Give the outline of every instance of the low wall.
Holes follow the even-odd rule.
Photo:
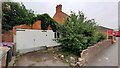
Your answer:
[[[36,47],[32,48],[24,49],[19,50],[19,53],[22,54],[23,54],[35,51],[41,50],[45,50],[47,48],[44,46],[39,46],[41,47]]]
[[[83,50],[81,54],[81,58],[85,60],[86,62],[92,58],[96,55],[100,53],[99,52],[103,50],[107,47],[111,45],[112,45],[111,40],[112,39],[107,39],[109,40],[104,40],[100,42],[99,42],[93,46],[88,47],[87,49]]]

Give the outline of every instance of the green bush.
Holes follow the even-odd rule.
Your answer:
[[[105,39],[106,37],[107,36],[103,33],[99,32],[98,35],[98,37],[97,42],[101,42],[100,41]]]
[[[61,37],[57,39],[59,40],[57,40],[60,44],[61,42],[62,48],[62,50],[65,52],[69,52],[76,55],[79,55],[81,51],[87,48],[87,47],[92,45],[98,42],[99,41],[104,39],[103,35],[100,34],[99,36],[97,32],[98,32],[96,23],[94,19],[88,20],[81,11],[80,13],[79,11],[78,15],[72,12],[71,13],[70,17],[65,20],[65,24],[63,25],[59,25],[59,29],[56,31],[60,33]]]

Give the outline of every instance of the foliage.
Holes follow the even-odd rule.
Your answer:
[[[26,9],[26,7],[22,4],[24,3],[19,4],[21,3],[13,2],[4,2],[2,5],[3,16],[2,21],[2,29],[7,30],[11,30],[13,26],[24,24],[31,25],[37,20],[41,20],[42,23],[40,27],[44,30],[47,30],[49,25],[50,25],[54,32],[56,29],[55,23],[58,23],[52,19],[49,15],[45,13],[46,14],[40,14],[42,15],[38,14],[37,15],[33,13],[35,12],[33,11],[30,9],[31,10]]]
[[[99,41],[103,39],[102,37],[104,36],[102,36],[98,37],[98,33],[97,27],[96,23],[94,19],[90,20],[87,19],[82,12],[79,12],[78,15],[72,12],[71,13],[70,17],[65,20],[65,24],[63,25],[59,25],[59,29],[57,30],[60,34],[61,36],[58,40],[59,44],[60,42],[62,46],[62,50],[66,51],[67,52],[73,53],[74,54],[79,55],[80,52],[85,49],[89,46],[90,46],[98,42],[98,38],[99,38]]]
[[[97,42],[101,42],[100,41],[105,39],[106,37],[106,35],[104,33],[98,32],[98,35]]]
[[[49,25],[50,25],[54,32],[55,30],[56,32],[56,26],[57,22],[51,18],[48,14],[44,13],[46,14],[38,15],[37,15],[36,19],[39,20],[41,20],[42,24],[41,25],[42,30],[47,30]]]
[[[21,3],[22,4],[15,2],[3,2],[2,5],[3,18],[2,19],[2,29],[8,30],[12,29],[13,26],[23,24],[28,24],[29,25],[33,23],[31,22],[35,21],[35,18],[34,11],[26,9],[24,5]]]

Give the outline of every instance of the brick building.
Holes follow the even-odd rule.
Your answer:
[[[59,23],[64,24],[65,17],[66,18],[70,16],[66,14],[67,13],[62,12],[62,5],[60,4],[61,5],[57,5],[56,8],[56,12],[54,16],[53,17],[54,20]]]
[[[5,42],[13,42],[13,36],[16,36],[16,30],[17,28],[28,29],[36,29],[41,30],[41,22],[42,21],[38,20],[32,25],[28,25],[24,24],[25,25],[20,25],[13,27],[13,30],[9,32],[11,33],[5,32],[7,33],[2,34],[2,41]],[[60,4],[61,5],[57,5],[56,8],[56,12],[53,17],[54,20],[59,23],[64,24],[65,17],[66,18],[70,16],[68,15],[62,11],[62,5]],[[110,29],[102,26],[98,26],[98,29],[102,32],[106,34],[107,34],[107,30]],[[51,30],[51,28],[52,27],[48,26],[48,30]]]
[[[57,5],[56,8],[56,12],[54,16],[53,15],[53,19],[59,23],[64,24],[64,19],[70,16],[68,15],[62,11],[62,5],[60,4],[61,5]],[[109,28],[107,28],[102,26],[98,26],[98,30],[101,32],[105,33],[107,36],[107,30],[111,29]],[[113,29],[112,28],[112,30],[113,30]]]

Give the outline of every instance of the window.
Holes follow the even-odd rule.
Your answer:
[[[60,38],[60,37],[59,33],[55,32],[54,34],[54,38]]]
[[[59,33],[57,33],[57,38],[60,38]]]
[[[54,38],[58,38],[56,36],[56,31],[54,34]]]

